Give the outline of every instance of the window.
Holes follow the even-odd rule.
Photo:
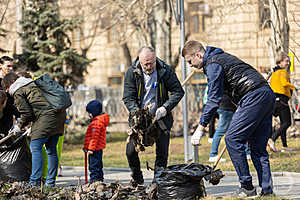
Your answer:
[[[205,17],[203,16],[206,14],[208,7],[208,5],[203,2],[190,2],[192,3],[188,3],[188,18],[187,16],[188,22],[188,29],[191,34],[197,34],[201,33],[205,31],[204,20]]]
[[[122,82],[122,77],[120,76],[110,76],[112,77],[108,77],[108,82],[109,86],[121,86]]]
[[[270,17],[270,13],[269,0],[259,0],[259,26],[261,29],[270,28],[271,26]]]

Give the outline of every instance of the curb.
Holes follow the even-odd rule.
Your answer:
[[[294,172],[271,172],[272,176],[277,177],[281,176],[296,177],[300,177],[300,173]],[[112,171],[127,172],[131,172],[130,168],[103,168],[105,172],[106,171]],[[84,170],[84,167],[78,166],[62,166],[62,169],[71,170],[76,170],[74,171],[80,170]],[[229,176],[237,176],[236,172],[234,171],[223,171],[224,175]],[[251,176],[257,176],[256,172],[251,172]],[[142,169],[142,171],[146,170],[147,169]]]

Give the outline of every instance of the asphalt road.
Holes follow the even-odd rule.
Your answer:
[[[274,191],[276,196],[283,197],[291,199],[296,199],[300,200],[300,173],[282,172],[272,172],[273,179]],[[212,185],[205,181],[207,195],[211,196],[220,197],[233,197],[235,192],[239,186],[238,178],[235,172],[223,172],[225,176],[218,185]],[[84,167],[71,167],[63,166],[62,177],[57,177],[57,186],[63,186],[78,185],[79,183],[84,184],[85,179],[84,172]],[[118,181],[125,184],[129,183],[130,179],[130,173],[129,169],[125,168],[104,168],[104,182],[108,183]],[[150,184],[152,181],[153,175],[152,171],[143,170],[145,184]],[[256,190],[260,193],[258,185],[257,177],[253,173],[253,183],[258,189]]]

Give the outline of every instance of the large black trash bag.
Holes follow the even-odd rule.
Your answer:
[[[24,136],[22,136],[18,138],[12,138],[0,146],[0,180],[3,181],[28,181],[30,176],[32,167],[31,162],[31,154],[27,140]]]
[[[164,169],[158,169],[155,174],[155,179],[157,183],[157,195],[158,199],[171,200],[177,199],[184,200],[190,200],[199,199],[205,197],[206,193],[203,180],[201,179],[205,176],[211,173],[212,169],[210,166],[204,165],[197,163],[192,163],[190,164],[182,164],[169,166]]]

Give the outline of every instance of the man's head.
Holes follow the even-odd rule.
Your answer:
[[[4,90],[7,92],[9,91],[9,88],[19,77],[16,73],[12,72],[10,72],[6,74],[3,78],[1,84]]]
[[[205,51],[205,50],[202,44],[196,41],[192,40],[190,41],[189,41],[185,44],[183,49],[182,50],[182,55],[185,59],[190,65],[190,66],[195,68],[200,69],[203,67],[203,58]]]
[[[95,117],[101,114],[102,112],[102,104],[97,100],[93,100],[89,102],[86,107],[86,111],[90,114],[93,116],[91,117]]]
[[[140,49],[138,53],[140,64],[142,68],[143,72],[149,75],[149,74],[153,73],[153,72],[156,68],[156,56],[155,51],[152,47],[147,46],[140,48]]]
[[[288,54],[284,52],[279,52],[276,57],[276,65],[280,66],[282,68],[288,69],[290,65],[290,58]]]
[[[3,77],[8,73],[12,71],[13,69],[13,59],[7,56],[2,56],[0,59],[0,76]]]

